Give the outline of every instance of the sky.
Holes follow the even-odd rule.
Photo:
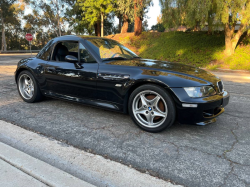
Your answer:
[[[159,4],[159,0],[153,0],[153,6],[149,7],[149,10],[147,14],[148,18],[148,21],[149,29],[151,29],[151,26],[157,24],[157,15],[158,17],[161,13],[161,8]]]

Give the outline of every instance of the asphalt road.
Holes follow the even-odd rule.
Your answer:
[[[230,102],[226,109],[225,113],[218,117],[216,123],[205,126],[200,126],[180,124],[176,123],[169,129],[161,133],[152,134],[143,131],[133,124],[129,116],[113,112],[107,111],[78,104],[54,99],[47,99],[39,103],[31,104],[26,103],[19,97],[13,75],[14,70],[18,59],[25,57],[25,55],[8,57],[0,55],[0,119],[8,121],[20,126],[66,142],[81,149],[88,150],[94,153],[105,156],[111,159],[131,166],[137,169],[176,183],[191,187],[198,186],[208,187],[219,186],[250,186],[250,84],[250,74],[217,73],[224,81],[225,87],[231,94]]]

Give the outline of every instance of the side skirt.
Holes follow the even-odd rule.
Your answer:
[[[109,103],[105,101],[99,100],[81,98],[65,95],[60,94],[48,91],[43,92],[43,94],[44,96],[53,98],[57,99],[61,99],[77,103],[80,103],[85,105],[92,106],[97,108],[101,108],[113,111],[124,113],[123,106],[115,103]]]

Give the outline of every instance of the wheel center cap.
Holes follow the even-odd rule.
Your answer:
[[[150,107],[148,107],[148,110],[151,111],[153,109]]]

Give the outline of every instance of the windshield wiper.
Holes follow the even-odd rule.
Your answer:
[[[111,58],[107,58],[103,59],[103,61],[116,60],[129,60],[127,58],[121,57],[115,57]]]

